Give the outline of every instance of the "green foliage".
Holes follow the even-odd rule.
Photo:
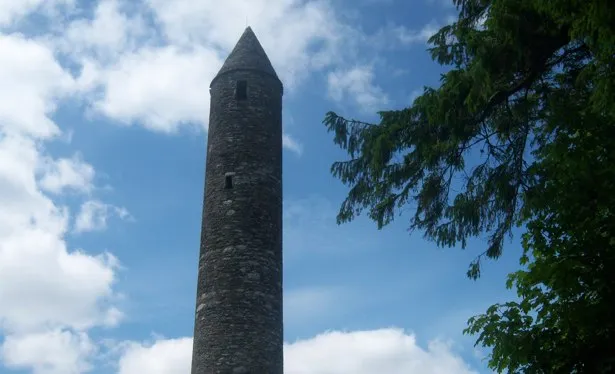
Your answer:
[[[493,347],[489,365],[499,372],[506,370],[511,373],[609,373],[615,371],[615,319],[615,279],[612,275],[615,264],[615,197],[615,139],[610,134],[612,130],[590,117],[576,116],[576,122],[568,124],[568,131],[560,133],[553,142],[545,146],[537,157],[541,162],[537,173],[548,174],[548,182],[542,185],[538,195],[527,202],[533,211],[523,238],[524,254],[521,265],[529,264],[526,268],[509,275],[507,288],[516,287],[520,301],[494,305],[484,314],[470,319],[466,333],[479,334],[477,344]]]
[[[438,88],[426,88],[408,109],[379,112],[380,122],[376,124],[346,119],[330,111],[323,122],[335,135],[334,142],[349,153],[350,160],[333,163],[331,170],[350,190],[338,213],[338,223],[349,222],[365,210],[380,228],[390,223],[401,209],[409,204],[416,208],[409,224],[411,230],[422,230],[427,238],[442,246],[466,246],[468,238],[488,234],[488,246],[469,267],[468,276],[475,279],[480,276],[480,259],[500,257],[504,240],[515,226],[525,226],[520,270],[510,275],[506,287],[516,289],[520,301],[493,305],[482,315],[471,318],[466,333],[478,335],[477,344],[492,348],[489,364],[495,371],[515,373],[615,373],[615,283],[612,274],[615,268],[615,2],[609,0],[455,0],[460,13],[457,21],[443,28],[430,39],[432,58],[449,69]]]
[[[582,111],[590,112],[602,123],[612,126],[615,115],[615,76],[613,65],[615,50],[615,5],[610,0],[576,1],[552,0],[455,0],[460,12],[456,22],[443,28],[430,39],[433,60],[452,69],[441,77],[441,85],[436,89],[426,87],[410,108],[379,112],[380,123],[373,124],[347,119],[329,111],[323,123],[335,134],[334,142],[349,153],[350,159],[332,164],[331,173],[351,188],[338,213],[338,223],[350,221],[365,210],[380,228],[391,222],[402,207],[411,204],[416,207],[409,225],[410,230],[422,230],[427,238],[442,246],[466,246],[468,238],[488,234],[489,245],[470,266],[468,277],[479,278],[481,257],[498,258],[502,252],[504,240],[514,226],[524,223],[531,213],[526,207],[526,201],[544,181],[534,170],[539,166],[530,152],[542,148],[557,136],[561,118],[573,120],[579,115],[578,99],[589,106]],[[453,192],[453,183],[461,184],[460,192]]]

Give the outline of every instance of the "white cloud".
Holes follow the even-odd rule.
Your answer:
[[[340,23],[330,2],[326,0],[309,1],[265,0],[248,1],[240,0],[223,2],[180,0],[171,2],[156,0],[143,0],[154,15],[154,22],[160,26],[159,31],[145,21],[145,9],[137,7],[128,15],[124,0],[101,0],[91,20],[78,19],[72,22],[62,37],[56,40],[56,44],[80,69],[78,84],[88,105],[96,111],[119,123],[140,125],[154,131],[169,133],[175,132],[182,127],[196,125],[206,128],[209,114],[209,84],[246,25],[245,18],[236,16],[244,13],[257,33],[285,85],[287,95],[291,94],[296,86],[312,72],[341,63],[344,54],[348,55],[354,30]],[[302,153],[300,144],[285,134],[284,147],[298,154]]]
[[[85,162],[78,153],[71,158],[63,158],[55,159],[48,157],[42,167],[43,169],[40,185],[45,190],[57,194],[61,193],[66,190],[74,190],[80,192],[89,192],[93,187],[93,180],[95,173],[93,166]]]
[[[117,64],[102,72],[103,97],[94,103],[95,108],[107,116],[128,124],[137,122],[151,130],[162,132],[176,132],[180,126],[187,124],[207,123],[209,112],[209,83],[221,62],[216,54],[211,51],[200,48],[187,52],[171,46],[158,48],[145,49],[133,54],[124,55]]]
[[[357,66],[347,70],[339,69],[328,74],[328,94],[334,100],[340,102],[347,98],[352,101],[364,111],[369,112],[378,109],[389,102],[388,96],[384,93],[382,89],[374,83],[374,75],[372,66]]]
[[[114,269],[117,265],[117,261],[110,253],[94,257],[82,252],[69,252],[62,238],[66,231],[66,210],[56,206],[32,186],[17,184],[27,190],[29,186],[32,194],[25,193],[18,197],[16,204],[3,204],[12,197],[3,190],[0,195],[3,211],[0,215],[0,285],[0,331],[13,332],[27,332],[38,331],[48,326],[68,326],[80,329],[106,323],[109,313],[116,314],[115,308],[105,302],[113,297],[112,285],[115,278]],[[9,175],[0,172],[0,180],[8,182],[18,182]],[[0,155],[3,159],[6,154],[3,140],[0,144]]]
[[[303,152],[303,147],[301,143],[300,143],[288,134],[284,133],[282,138],[283,142],[283,147],[297,154],[297,155],[301,155]]]
[[[370,45],[363,33],[343,23],[330,0],[297,1],[279,0],[237,0],[218,3],[206,0],[179,0],[172,2],[161,0],[144,0],[135,7],[122,0],[100,0],[91,20],[79,19],[73,21],[56,43],[81,70],[77,83],[88,105],[97,112],[124,125],[139,125],[156,132],[173,133],[186,126],[207,127],[209,111],[209,95],[207,87],[248,22],[254,28],[285,85],[286,93],[292,95],[298,85],[312,73],[324,70],[332,72],[324,75],[328,80],[330,97],[337,101],[349,99],[367,112],[375,110],[389,102],[387,95],[374,82],[375,77],[371,65],[347,66],[347,62],[357,57],[361,45]],[[401,27],[394,30],[397,39],[404,42],[425,38],[424,34],[436,27],[430,24],[416,35]],[[299,154],[303,153],[301,144],[285,133],[283,147]],[[145,21],[148,9],[153,16],[153,22]]]
[[[0,50],[2,54],[0,61],[0,122],[2,133],[23,134],[38,138],[49,138],[60,133],[59,127],[47,116],[55,110],[57,100],[71,92],[73,88],[74,82],[70,74],[65,71],[55,59],[52,51],[40,43],[30,40],[19,34],[7,35],[0,34]]]
[[[0,27],[4,26],[8,26],[16,22],[35,11],[40,10],[45,10],[49,11],[54,9],[55,7],[63,5],[71,5],[74,0],[0,0]]]
[[[465,374],[476,373],[445,343],[438,341],[431,341],[425,349],[417,344],[415,336],[400,329],[391,328],[378,330],[346,332],[332,331],[307,339],[285,344],[284,357],[286,374],[374,374],[378,373],[397,374],[417,373],[426,374]],[[120,360],[119,374],[138,374],[145,372],[156,374],[189,374],[191,361],[192,338],[159,340],[152,344],[142,344],[132,343],[127,345]]]
[[[455,2],[452,0],[427,0],[427,3],[430,4],[434,5],[438,5],[445,8],[455,8]]]
[[[330,0],[239,0],[222,2],[185,0],[171,2],[160,0],[102,0],[97,2],[92,19],[84,19],[83,13],[63,14],[51,19],[53,32],[34,40],[18,33],[0,35],[0,206],[0,333],[4,337],[0,347],[0,360],[9,368],[30,370],[37,374],[80,373],[88,369],[99,345],[88,334],[92,327],[117,325],[123,315],[116,305],[117,259],[111,253],[94,254],[70,247],[65,239],[72,217],[76,232],[104,229],[110,216],[129,217],[127,210],[93,199],[84,203],[76,217],[52,195],[71,190],[90,194],[94,189],[95,168],[77,154],[71,158],[57,158],[46,150],[46,142],[67,136],[52,117],[63,98],[79,98],[91,109],[119,123],[141,126],[154,131],[171,133],[191,124],[206,128],[209,108],[208,85],[245,26],[243,15],[247,16],[268,52],[290,95],[311,73],[335,70],[331,76],[333,96],[352,99],[364,108],[385,103],[387,98],[373,82],[374,76],[369,65],[347,69],[346,62],[356,57],[357,31],[341,22]],[[188,373],[191,339],[161,340],[152,345],[129,344],[119,363],[121,373]],[[14,27],[24,17],[37,10],[49,15],[77,3],[73,0],[0,0],[0,28]],[[306,291],[289,297],[289,307],[330,302],[336,293]],[[376,359],[354,346],[355,351],[345,351],[346,347],[336,347],[342,354],[330,358],[332,367],[343,369],[346,357],[354,358],[353,366]],[[324,353],[306,349],[315,346],[303,341],[286,346],[291,364],[304,365],[291,352],[318,357]],[[302,152],[301,144],[285,133],[284,147],[298,153]],[[143,4],[149,5],[159,30],[145,21],[150,15]],[[331,351],[330,341],[320,336],[318,346]],[[436,350],[415,350],[431,357]],[[377,341],[370,335],[365,342],[373,346]],[[392,362],[396,356],[383,351]],[[330,244],[319,238],[323,249]],[[319,367],[311,367],[312,373],[318,373]]]
[[[478,19],[475,26],[476,29],[481,31],[486,29],[486,25],[485,24],[487,20],[489,17],[489,9],[487,9]]]
[[[83,203],[75,220],[74,231],[78,233],[92,231],[101,231],[106,229],[108,219],[113,215],[117,216],[121,219],[129,219],[130,215],[127,209],[107,204],[97,200],[90,200]]]
[[[439,23],[432,21],[424,26],[418,30],[411,30],[403,26],[398,26],[393,29],[394,33],[398,39],[402,44],[426,43],[430,37],[437,33],[441,27]]]
[[[461,358],[451,351],[450,346],[438,341],[429,342],[427,349],[420,347],[417,343],[414,335],[406,333],[402,330],[392,328],[368,331],[344,332],[328,332],[309,339],[290,344],[285,347],[285,374],[344,374],[348,373],[365,374],[385,373],[392,374],[420,373],[425,374],[464,374],[474,373]]]
[[[125,346],[125,350],[119,361],[119,367],[118,374],[139,374],[143,373],[154,374],[190,374],[192,350],[192,338],[179,338],[181,339],[158,340],[152,344],[148,344],[130,343]]]
[[[320,68],[342,58],[340,54],[343,41],[347,39],[352,30],[341,24],[330,2],[321,0],[312,1],[264,0],[239,0],[222,2],[206,1],[180,0],[171,3],[163,0],[146,0],[162,25],[163,31],[173,45],[183,46],[196,44],[227,52],[231,50],[247,23],[253,27],[287,88],[291,89],[312,70]]]
[[[50,334],[50,329],[71,328],[81,334],[91,327],[99,325],[114,325],[122,314],[112,305],[115,295],[113,288],[117,260],[110,254],[93,256],[81,251],[70,251],[63,239],[67,229],[68,213],[66,208],[55,204],[40,189],[36,182],[36,167],[42,157],[31,139],[0,135],[0,237],[0,333],[5,335],[3,349],[3,362],[8,365],[37,367],[40,363],[38,355],[26,355],[20,347]],[[53,363],[82,362],[66,356],[49,363],[49,372],[54,373]],[[64,354],[73,355],[68,349]]]
[[[457,21],[457,16],[450,14],[440,21],[432,20],[419,29],[411,29],[405,26],[390,24],[382,30],[383,32],[381,37],[389,38],[392,35],[394,39],[402,45],[421,44],[427,43],[429,38],[436,34],[444,25],[447,25]]]
[[[139,14],[129,16],[122,11],[121,0],[100,0],[91,19],[78,18],[71,23],[64,32],[63,38],[56,41],[58,46],[65,52],[71,53],[77,56],[86,56],[91,55],[104,62],[113,61],[126,52],[137,48],[138,39],[148,36],[148,30],[144,18]]]
[[[44,332],[21,336],[15,335],[8,336],[0,349],[0,357],[8,368],[15,369],[31,369],[33,374],[79,374],[91,370],[91,364],[84,359],[96,352],[96,347],[85,333],[78,333],[57,329]]]
[[[61,129],[50,117],[55,111],[58,101],[74,92],[74,81],[69,73],[61,67],[48,46],[18,34],[7,35],[0,33],[0,146],[0,261],[0,334],[4,338],[0,346],[0,358],[3,364],[11,368],[30,369],[38,374],[79,373],[88,367],[88,362],[94,351],[87,332],[93,326],[109,326],[117,323],[123,314],[114,306],[117,259],[111,254],[92,255],[80,250],[70,250],[65,240],[70,215],[68,208],[53,201],[43,189],[60,192],[68,188],[83,190],[91,189],[94,168],[78,157],[70,159],[56,159],[45,151],[44,142],[62,135]],[[25,12],[24,8],[12,8],[12,17]],[[4,1],[0,6],[0,10],[7,9]]]

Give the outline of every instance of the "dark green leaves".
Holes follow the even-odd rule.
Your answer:
[[[584,93],[568,88],[582,79],[588,87],[607,87],[597,76],[614,76],[593,58],[596,52],[586,43],[587,37],[578,34],[579,21],[536,0],[506,0],[501,1],[467,0],[457,2],[461,12],[458,21],[441,29],[431,40],[433,46],[430,50],[435,60],[453,68],[442,77],[442,85],[436,89],[427,87],[408,109],[380,112],[380,123],[374,124],[346,119],[332,112],[325,117],[324,124],[334,135],[334,142],[349,153],[350,160],[333,163],[332,173],[351,189],[340,210],[338,222],[348,222],[365,210],[380,228],[392,221],[401,208],[409,204],[416,208],[409,224],[410,230],[422,230],[426,237],[442,246],[465,246],[468,238],[488,234],[489,246],[478,254],[467,275],[474,278],[480,274],[480,261],[483,256],[498,258],[502,252],[505,239],[515,225],[522,224],[530,213],[523,207],[528,195],[541,181],[535,171],[535,158],[530,154],[549,142],[556,131],[559,119],[573,120],[579,111],[576,95],[589,94],[587,105],[603,113],[613,113],[612,105],[607,106],[604,98],[593,93]],[[588,15],[583,2],[565,7]]]
[[[612,276],[615,265],[615,240],[611,240],[615,231],[615,201],[612,188],[615,181],[615,151],[615,139],[606,136],[606,131],[612,131],[614,125],[599,121],[593,116],[576,115],[575,122],[560,128],[557,136],[537,153],[541,173],[548,173],[549,179],[539,187],[542,196],[527,200],[534,214],[527,224],[527,231],[523,236],[524,254],[521,258],[525,268],[510,275],[507,284],[509,288],[515,287],[520,301],[492,307],[483,315],[470,319],[466,333],[478,334],[478,344],[494,348],[490,357],[490,366],[497,371],[532,373],[612,373],[615,354],[610,348],[615,344],[615,305],[611,302],[615,296],[615,282]]]
[[[389,223],[408,204],[414,209],[408,225],[441,246],[466,246],[468,238],[487,235],[488,243],[468,269],[469,278],[479,278],[482,258],[499,258],[513,226],[524,226],[522,269],[510,275],[506,287],[516,289],[519,301],[494,305],[484,314],[470,319],[467,333],[478,335],[477,344],[492,348],[489,364],[497,372],[524,373],[606,373],[615,371],[615,306],[615,276],[615,135],[615,2],[607,0],[454,0],[459,10],[459,20],[443,28],[430,39],[432,59],[450,68],[437,88],[426,88],[408,109],[380,112],[380,123],[370,124],[328,113],[324,121],[336,144],[348,152],[350,159],[334,163],[331,172],[351,189],[338,214],[338,222],[348,222],[365,210],[380,228]]]

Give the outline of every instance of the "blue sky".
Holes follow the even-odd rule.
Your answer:
[[[467,249],[440,249],[422,238],[421,233],[407,234],[407,213],[380,232],[365,216],[342,226],[335,225],[335,214],[348,189],[328,173],[331,163],[345,158],[320,121],[330,109],[346,116],[374,121],[376,110],[406,107],[425,85],[437,85],[443,69],[432,62],[426,49],[428,36],[455,16],[455,9],[445,0],[324,0],[182,1],[144,0],[37,0],[0,3],[0,205],[0,373],[133,373],[188,374],[194,313],[210,81],[248,22],[253,27],[284,83],[284,239],[286,372],[290,374],[391,373],[488,373],[480,352],[473,349],[473,338],[461,335],[467,318],[513,296],[503,288],[506,274],[518,267],[519,237],[507,244],[502,260],[486,263],[483,277],[475,283],[464,276],[469,262],[485,248],[484,240],[472,240]]]

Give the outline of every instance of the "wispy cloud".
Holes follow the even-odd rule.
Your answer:
[[[74,225],[74,231],[77,233],[92,231],[101,231],[107,228],[107,221],[112,216],[116,216],[123,220],[132,220],[132,217],[126,208],[118,207],[95,200],[90,200],[83,203],[76,217]]]
[[[382,89],[375,83],[375,79],[373,71],[373,66],[368,65],[358,66],[346,69],[340,69],[333,71],[328,74],[328,94],[334,101],[341,102],[346,99],[352,102],[363,111],[367,112],[371,112],[388,103],[389,99]]]
[[[410,44],[421,43],[426,43],[431,36],[432,36],[440,29],[441,25],[437,21],[432,21],[419,30],[411,30],[404,26],[398,26],[392,29],[393,32],[401,43],[406,45]]]
[[[79,192],[90,192],[93,187],[93,181],[95,174],[93,166],[83,161],[82,156],[77,154],[70,158],[64,158],[54,159],[49,157],[45,159],[42,168],[40,183],[41,187],[45,190],[57,194],[61,193],[67,190],[73,190]]]
[[[287,133],[284,133],[282,138],[283,142],[283,147],[295,153],[300,156],[303,152],[303,145],[301,144]]]

